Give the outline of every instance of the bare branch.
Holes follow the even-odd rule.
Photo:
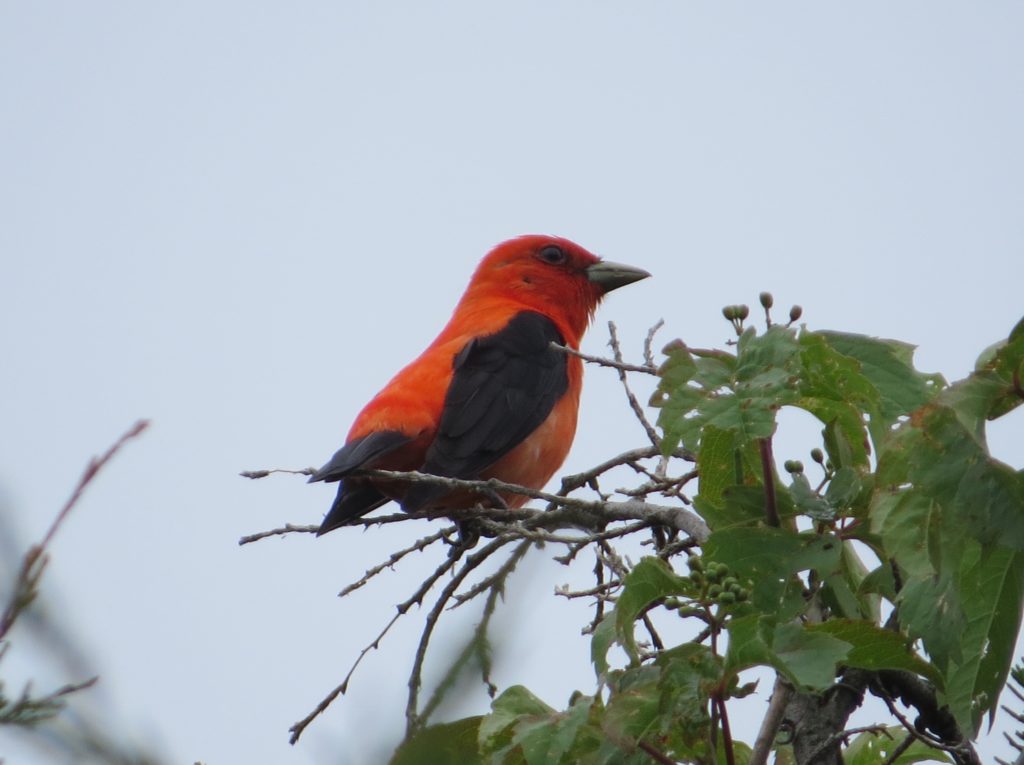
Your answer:
[[[653,446],[660,447],[660,440],[654,428],[648,420],[641,406],[629,386],[626,371],[618,365],[617,370],[620,381],[625,391],[630,407],[646,433]],[[608,321],[610,337],[609,344],[612,349],[616,363],[621,365],[623,356],[617,334],[617,329],[614,322]]]
[[[300,525],[287,524],[282,527],[241,537],[238,543],[240,546],[248,544],[273,536],[279,536],[291,533],[308,533],[315,534],[320,527],[316,525]]]
[[[355,671],[367,653],[379,647],[380,642],[402,615],[404,612],[397,612],[371,643],[364,647],[342,682],[317,704],[315,708],[305,717],[291,726],[289,743],[293,745],[297,742],[307,726],[318,716],[329,707],[332,702],[340,695],[346,693],[350,681]]]
[[[684,508],[660,505],[634,500],[615,502],[590,501],[548,493],[496,480],[472,481],[435,476],[413,471],[373,471],[360,471],[360,475],[399,481],[428,483],[454,490],[467,490],[479,493],[494,492],[517,494],[545,501],[560,509],[551,511],[490,509],[490,515],[504,514],[516,518],[522,518],[528,528],[544,527],[550,528],[565,524],[583,524],[589,527],[615,521],[641,520],[676,528],[702,542],[706,540],[710,532],[702,518]],[[461,513],[461,517],[473,517],[489,512],[482,507]],[[451,511],[444,511],[448,515],[457,515]]]
[[[243,471],[239,473],[240,476],[251,479],[261,479],[277,473],[310,476],[314,475],[317,471],[314,467],[299,469],[265,469],[249,471]]]
[[[40,543],[30,548],[24,557],[13,591],[11,599],[0,618],[0,639],[4,638],[12,626],[18,615],[35,597],[35,590],[46,562],[45,552],[56,533],[80,498],[88,485],[121,448],[128,441],[140,435],[149,425],[148,420],[139,420],[115,441],[102,456],[90,460],[72,493],[50,526]]]
[[[602,366],[616,369],[622,372],[634,372],[652,375],[657,375],[657,368],[653,366],[629,364],[621,361],[588,355],[577,350],[552,341],[551,347],[577,357],[587,362]]]
[[[766,765],[770,753],[792,693],[792,687],[781,676],[777,675],[767,711],[763,719],[752,750],[749,765]]]
[[[601,463],[589,470],[576,474],[569,475],[562,478],[559,494],[563,495],[589,484],[590,481],[613,468],[622,465],[630,465],[641,459],[661,457],[660,449],[653,445],[627,451]],[[672,456],[692,462],[696,461],[694,456],[687,451],[679,449]]]
[[[407,728],[406,733],[407,737],[419,726],[417,707],[419,690],[421,683],[422,668],[428,644],[438,619],[452,596],[468,575],[492,554],[512,540],[501,538],[497,538],[467,558],[463,565],[442,591],[427,617],[422,635],[416,651],[413,668],[409,680],[409,692],[406,710]]]
[[[421,551],[433,543],[442,539],[448,539],[456,530],[454,526],[450,526],[426,537],[420,539],[411,545],[391,554],[387,560],[368,569],[360,579],[347,586],[339,593],[339,597],[343,597],[363,586],[375,576],[387,568],[391,568],[409,553]]]
[[[645,365],[650,368],[657,368],[654,358],[652,347],[654,338],[656,334],[665,324],[664,319],[659,319],[648,331],[647,335],[644,342],[644,355]]]

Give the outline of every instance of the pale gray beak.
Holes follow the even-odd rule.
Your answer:
[[[647,271],[627,265],[608,261],[601,261],[588,267],[585,272],[588,280],[600,286],[605,293],[651,276]]]

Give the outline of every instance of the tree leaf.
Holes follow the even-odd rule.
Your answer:
[[[803,686],[814,689],[825,689],[831,685],[836,675],[836,665],[846,659],[851,648],[850,644],[826,633],[818,633],[807,630],[803,625],[796,623],[787,623],[778,626],[772,648],[780,663],[776,667],[785,669],[786,673],[796,682]]]
[[[836,351],[859,362],[860,372],[878,392],[878,408],[868,408],[872,414],[871,431],[877,446],[885,431],[902,415],[910,413],[930,400],[944,385],[944,381],[940,375],[928,375],[917,371],[913,365],[914,346],[906,343],[855,334],[822,331],[817,333]]]
[[[740,448],[754,440],[771,436],[775,427],[775,412],[782,406],[796,400],[800,361],[798,344],[793,330],[777,324],[759,336],[751,327],[739,339],[735,359],[724,353],[709,354],[696,360],[686,347],[674,347],[662,369],[658,391],[652,399],[652,405],[661,407],[658,422],[663,431],[663,450],[667,453],[680,443],[699,454],[707,425],[732,436],[734,448]]]
[[[825,633],[810,632],[798,623],[778,624],[769,616],[748,615],[734,619],[727,625],[730,637],[725,669],[733,673],[754,666],[772,666],[798,685],[813,689],[823,689],[831,685],[835,678],[837,664],[845,659],[852,646],[844,641]]]
[[[690,580],[676,575],[663,560],[653,557],[645,557],[626,576],[615,610],[615,623],[620,642],[634,663],[639,661],[634,634],[634,622],[649,605],[665,597],[677,595],[696,595],[695,589]]]
[[[933,665],[911,652],[903,635],[880,627],[873,623],[861,620],[831,619],[822,623],[807,626],[808,632],[829,634],[850,645],[850,650],[844,660],[845,665],[871,670],[893,669],[909,671],[927,678],[941,688],[943,684],[942,675]]]
[[[492,703],[492,712],[483,718],[479,726],[479,746],[484,752],[496,750],[509,740],[508,729],[525,716],[535,716],[546,717],[553,714],[555,710],[536,697],[525,686],[517,685],[504,690]]]
[[[962,596],[963,610],[966,621],[964,628],[957,636],[960,648],[959,657],[951,659],[946,674],[946,696],[950,707],[966,735],[973,737],[979,729],[982,715],[987,712],[994,715],[998,700],[1011,666],[1024,603],[1024,553],[1002,547],[986,549],[974,544],[964,557],[958,584]]]
[[[699,475],[699,495],[705,501],[718,505],[723,503],[723,494],[726,488],[740,482],[735,465],[735,450],[733,434],[708,424],[703,431],[700,450],[697,456],[697,467]]]
[[[485,718],[478,716],[474,716],[448,723],[432,725],[419,731],[412,737],[402,742],[390,761],[390,765],[421,765],[428,762],[434,765],[476,765],[484,762],[478,746],[478,735],[481,721]]]
[[[760,612],[776,615],[780,621],[796,616],[805,604],[798,591],[794,598],[787,597],[787,585],[791,577],[798,572],[814,568],[823,578],[838,569],[841,545],[834,536],[809,533],[800,534],[783,529],[734,527],[713,532],[705,544],[703,553],[711,560],[726,564],[737,578],[749,580],[752,586],[751,602]]]
[[[598,680],[602,681],[609,671],[609,664],[607,658],[607,654],[616,637],[616,618],[614,613],[606,615],[598,624],[594,631],[591,641],[591,660],[594,665]]]
[[[923,762],[953,763],[952,759],[940,750],[932,748],[917,739],[894,760],[890,759],[896,749],[908,735],[905,729],[899,726],[886,728],[887,735],[880,735],[870,732],[862,733],[856,736],[851,744],[843,752],[843,761],[848,765],[912,765]]]

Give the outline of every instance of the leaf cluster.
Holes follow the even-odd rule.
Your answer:
[[[903,342],[773,324],[763,297],[768,326],[761,332],[743,323],[750,311],[728,310],[738,338],[727,350],[697,349],[677,340],[666,347],[654,397],[663,455],[683,449],[695,458],[700,482],[692,503],[712,532],[700,545],[655,544],[657,553],[621,570],[614,597],[602,597],[590,644],[597,690],[576,693],[564,710],[553,709],[519,685],[496,697],[490,714],[453,723],[449,744],[462,741],[458,762],[611,764],[662,762],[721,763],[763,762],[765,755],[732,738],[727,703],[752,691],[743,674],[754,667],[768,667],[796,694],[828,693],[847,672],[858,671],[901,721],[898,704],[919,705],[919,731],[877,725],[854,736],[832,736],[825,749],[799,761],[807,763],[845,748],[846,761],[862,764],[931,761],[973,762],[970,744],[986,714],[994,714],[1011,665],[1024,602],[1024,475],[990,456],[985,437],[986,424],[1023,403],[1024,321],[982,355],[973,374],[953,384],[913,367],[913,348]],[[801,408],[822,423],[820,443],[806,445],[818,478],[812,481],[800,460],[787,460],[781,476],[772,457],[778,414],[785,407]],[[674,646],[661,643],[654,622],[677,618],[693,626],[693,637]],[[407,762],[441,726],[433,726],[406,741],[394,762]],[[954,724],[939,726],[923,712],[926,707]],[[795,751],[776,740],[780,762]]]

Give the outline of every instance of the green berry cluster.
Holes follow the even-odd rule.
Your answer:
[[[749,598],[749,590],[743,586],[735,576],[730,575],[729,567],[725,564],[713,562],[705,564],[699,555],[690,555],[687,560],[690,571],[690,578],[701,591],[700,600],[708,604],[717,603],[721,605],[730,605],[745,601]]]

